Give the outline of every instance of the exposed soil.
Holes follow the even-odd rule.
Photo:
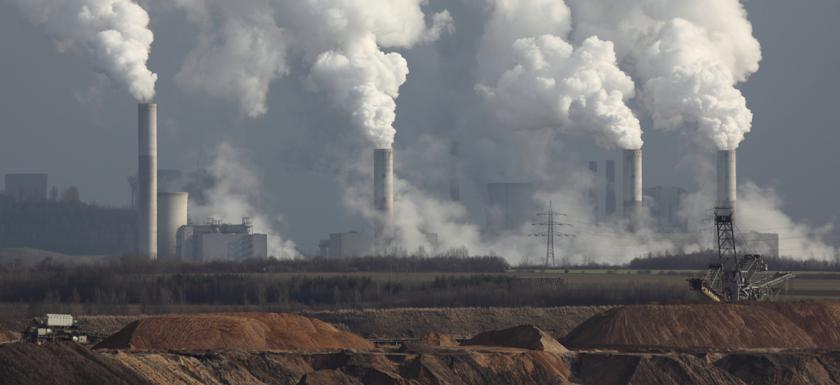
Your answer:
[[[544,308],[441,308],[416,309],[410,308],[378,310],[353,310],[306,312],[301,314],[310,317],[320,319],[368,338],[379,339],[420,338],[429,333],[436,332],[447,334],[457,338],[469,338],[481,332],[503,329],[525,324],[534,325],[558,338],[564,336],[584,321],[611,308],[607,306],[568,306],[564,307]]]
[[[17,333],[6,330],[0,329],[0,343],[4,343],[17,340],[20,339],[20,335]]]
[[[21,342],[0,344],[0,384],[66,384],[243,385],[247,384],[330,385],[386,384],[427,385],[485,384],[670,385],[775,385],[840,384],[840,351],[837,343],[838,303],[804,303],[737,305],[650,305],[615,308],[580,325],[566,339],[565,345],[576,347],[571,351],[536,326],[521,326],[478,334],[458,347],[447,334],[431,333],[413,343],[421,349],[409,346],[373,349],[370,342],[320,321],[294,315],[270,313],[210,314],[187,316],[146,317],[132,323],[107,341],[109,349],[91,350],[75,344],[47,344],[42,346]],[[608,348],[618,351],[592,350]]]
[[[229,314],[205,314],[150,317],[132,322],[120,331],[97,345],[95,349],[168,350],[213,350],[224,349],[256,351],[285,350],[303,352],[312,352],[344,349],[365,350],[374,348],[372,343],[352,333],[340,330],[325,322],[296,315],[277,313],[231,313]]]
[[[706,305],[643,305],[615,308],[605,313],[591,318],[572,331],[563,341],[564,345],[571,348],[609,348],[624,349],[645,348],[700,349],[716,351],[729,351],[747,349],[812,349],[820,347],[798,321],[785,316],[778,308],[793,314],[800,314],[796,307],[778,303],[774,306],[727,304],[710,304]],[[827,328],[838,324],[828,320]]]
[[[532,350],[545,351],[560,354],[570,352],[556,340],[545,332],[535,326],[527,325],[524,325],[497,331],[490,331],[479,334],[463,343],[466,346],[489,346],[508,347]]]

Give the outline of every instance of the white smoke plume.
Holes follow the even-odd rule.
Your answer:
[[[619,2],[604,0],[569,0],[573,14],[575,39],[581,41],[593,35],[615,42],[620,62],[630,69],[641,85],[642,101],[651,114],[655,128],[667,130],[696,130],[698,139],[719,149],[735,149],[751,129],[752,115],[743,96],[736,86],[758,70],[761,54],[760,43],[752,36],[752,27],[739,0],[635,0]]]
[[[133,0],[6,0],[19,8],[35,25],[41,26],[54,41],[58,50],[62,52],[69,51],[85,55],[99,71],[103,72],[112,80],[126,87],[136,100],[147,103],[154,98],[157,75],[148,70],[147,65],[154,36],[148,26],[149,22],[148,13]]]
[[[396,98],[409,73],[408,63],[399,53],[382,51],[391,48],[407,48],[437,39],[441,34],[452,31],[452,19],[446,11],[433,15],[428,26],[421,6],[427,2],[423,0],[336,0],[314,1],[280,0],[254,0],[232,3],[221,0],[179,0],[179,5],[186,10],[191,19],[198,22],[205,33],[198,45],[189,55],[179,75],[182,84],[231,100],[238,101],[244,114],[250,117],[260,116],[267,111],[267,97],[271,81],[290,73],[288,61],[293,57],[301,59],[311,69],[307,78],[311,88],[324,92],[334,106],[346,112],[376,147],[391,147],[396,132],[393,126],[396,116]]]
[[[274,218],[268,218],[258,206],[259,194],[261,190],[258,177],[252,172],[253,166],[241,155],[239,150],[228,142],[222,142],[217,149],[209,171],[215,183],[207,194],[207,202],[203,205],[198,205],[191,201],[190,213],[192,218],[199,220],[205,220],[211,218],[223,221],[225,223],[240,223],[244,217],[250,218],[254,232],[267,234],[269,255],[276,258],[293,258],[299,255],[294,242],[284,239],[276,229],[277,225],[282,222],[282,217]]]
[[[612,43],[594,36],[587,38],[576,49],[566,41],[569,18],[568,9],[562,1],[528,0],[497,0],[480,48],[494,53],[503,52],[511,57],[498,57],[486,52],[479,53],[479,66],[490,68],[479,70],[481,74],[496,75],[498,63],[509,63],[509,67],[497,77],[491,75],[476,87],[477,91],[493,104],[501,122],[514,129],[538,129],[552,127],[568,133],[590,134],[598,144],[607,148],[637,149],[642,147],[640,123],[626,103],[635,93],[635,85],[631,78],[619,69]],[[531,23],[536,20],[545,20],[544,11],[552,22],[539,28],[541,22]]]
[[[287,38],[282,30],[276,23],[273,9],[268,0],[246,0],[234,2],[225,1],[209,2],[190,0],[178,0],[179,5],[187,12],[188,18],[199,24],[200,32],[197,46],[189,52],[176,78],[182,86],[222,98],[239,104],[241,113],[247,117],[254,118],[264,115],[268,111],[267,98],[271,82],[289,73],[287,58]]]

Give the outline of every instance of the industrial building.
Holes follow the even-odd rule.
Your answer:
[[[686,191],[679,187],[673,187],[657,186],[643,190],[646,198],[645,204],[653,224],[658,231],[666,233],[678,232],[687,230],[687,224],[685,220],[679,216],[679,211]]]
[[[246,217],[241,224],[224,224],[212,220],[202,225],[188,225],[180,227],[177,232],[176,243],[177,256],[182,260],[189,261],[232,261],[253,258],[268,258],[267,234],[252,234],[252,226]]]
[[[20,174],[5,174],[5,195],[9,196],[19,202],[41,202],[47,200],[48,188],[48,175],[40,173],[24,173]]]
[[[485,231],[488,235],[495,236],[507,232],[516,231],[529,222],[540,209],[534,199],[537,189],[533,183],[490,183],[487,187],[487,223]]]
[[[321,257],[330,258],[343,258],[365,256],[371,255],[373,251],[374,241],[373,237],[367,234],[352,231],[350,232],[330,234],[329,239],[321,240],[319,244],[320,253]]]

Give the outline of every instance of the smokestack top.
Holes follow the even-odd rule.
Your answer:
[[[736,150],[719,150],[717,154],[717,191],[718,193],[717,206],[721,208],[735,209],[737,197],[737,154]]]

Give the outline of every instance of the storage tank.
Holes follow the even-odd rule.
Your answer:
[[[188,212],[189,194],[186,192],[162,192],[158,194],[158,255],[165,257],[177,257],[177,233],[180,228],[188,224]]]

